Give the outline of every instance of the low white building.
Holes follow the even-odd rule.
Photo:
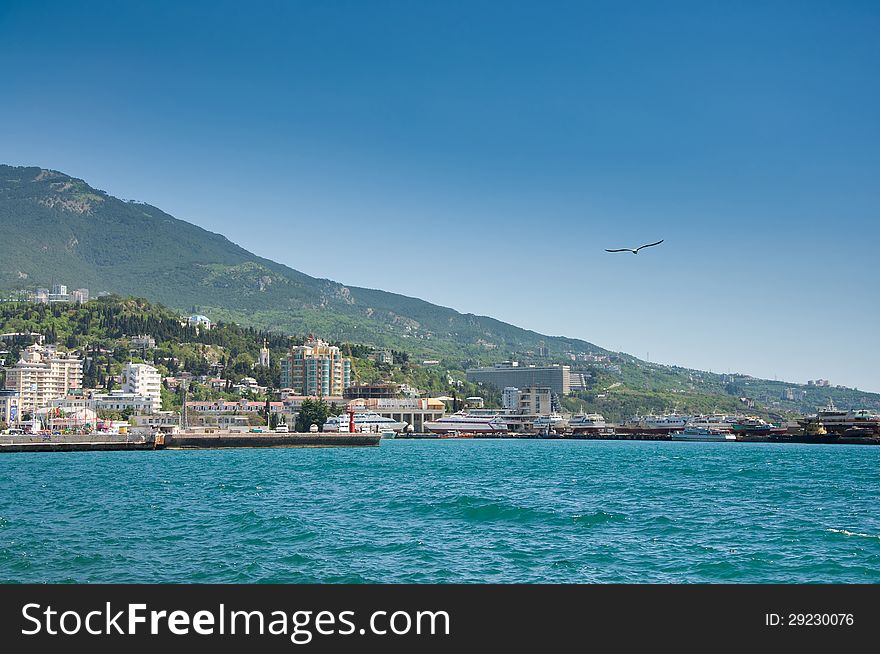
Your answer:
[[[103,410],[112,411],[122,411],[129,410],[138,413],[152,413],[158,410],[154,402],[153,398],[122,391],[112,391],[107,394],[92,394],[91,399],[93,404],[93,408],[97,411]]]
[[[96,413],[100,411],[115,411],[119,412],[128,411],[136,413],[153,413],[153,402],[152,398],[117,390],[106,393],[92,393],[88,395],[79,395],[69,394],[62,398],[51,400],[49,404],[49,408],[59,408],[66,412],[70,412],[85,409]]]
[[[212,328],[213,325],[209,318],[203,315],[198,314],[194,314],[187,318],[187,325],[208,330]]]
[[[186,406],[188,411],[203,414],[217,415],[225,413],[255,414],[265,409],[267,403],[263,401],[252,401],[244,399],[238,401],[219,400],[207,401],[187,401]],[[285,406],[284,402],[276,401],[269,402],[271,412],[276,413],[284,412]]]
[[[150,335],[144,334],[142,335],[132,336],[130,340],[131,345],[133,348],[144,349],[154,349],[156,346],[156,341],[154,337]]]

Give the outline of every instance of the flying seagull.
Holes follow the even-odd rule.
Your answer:
[[[639,250],[646,248],[655,246],[661,244],[666,239],[662,239],[654,243],[643,245],[635,249],[624,248],[618,249],[607,249],[604,251],[613,253],[620,252],[630,252],[634,254],[638,254]]]

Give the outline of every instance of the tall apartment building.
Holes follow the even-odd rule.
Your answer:
[[[60,353],[52,346],[30,345],[22,354],[20,359],[14,366],[6,368],[5,388],[17,391],[19,395],[19,406],[22,411],[30,411],[48,406],[51,400],[62,398],[72,389],[81,389],[83,382],[83,361],[72,354]]]
[[[502,406],[504,409],[515,410],[519,410],[520,394],[520,390],[515,387],[505,387],[502,393]]]
[[[547,387],[527,387],[520,390],[519,397],[519,409],[520,413],[530,415],[548,415],[552,413],[554,409],[553,404],[553,393],[551,388]]]
[[[122,374],[122,384],[124,392],[150,399],[153,413],[161,410],[161,377],[157,369],[147,364],[139,363],[127,363],[123,369]]]
[[[342,396],[344,391],[351,384],[351,359],[342,357],[339,348],[318,339],[310,339],[304,345],[293,347],[287,356],[281,362],[281,387],[292,389],[294,395],[321,397]]]
[[[554,393],[560,396],[569,395],[571,388],[571,373],[570,366],[564,365],[536,366],[521,366],[516,361],[500,363],[492,367],[471,368],[466,371],[467,379],[471,382],[488,384],[500,389],[508,387],[522,388],[526,387],[545,386],[550,387]]]

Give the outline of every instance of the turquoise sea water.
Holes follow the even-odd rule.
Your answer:
[[[880,582],[880,447],[755,444],[557,441],[385,441],[376,449],[274,449],[45,454],[12,454],[0,457],[0,581],[11,582]]]

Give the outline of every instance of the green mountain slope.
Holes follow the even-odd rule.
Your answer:
[[[611,353],[582,340],[546,336],[486,317],[462,313],[415,298],[318,279],[251,253],[219,235],[179,220],[148,204],[122,201],[63,173],[37,168],[0,165],[0,290],[33,289],[57,282],[90,289],[91,294],[108,293],[146,298],[186,312],[194,309],[212,318],[289,334],[315,333],[331,340],[392,347],[419,357],[443,359],[449,369],[513,358],[531,360],[543,341],[549,353],[541,361],[569,362],[572,354],[600,354],[599,361],[581,356],[575,365],[590,376],[589,389],[570,400],[570,410],[584,409],[623,413],[691,407],[695,410],[730,410],[746,407],[776,412],[808,412],[832,399],[840,406],[880,408],[880,395],[850,389],[806,387],[736,375],[722,375],[648,363],[625,354]],[[796,390],[791,400],[785,397],[789,386]]]
[[[427,355],[467,357],[476,360],[494,360],[535,350],[543,340],[552,354],[561,355],[567,352],[602,352],[601,348],[576,339],[550,338],[486,317],[461,313],[414,298],[317,279],[251,253],[219,235],[179,220],[148,204],[122,201],[67,175],[41,168],[0,166],[0,289],[47,287],[54,281],[74,287],[87,287],[93,295],[103,292],[146,297],[183,310],[197,309],[215,319],[225,319],[295,333],[314,331],[331,338],[381,345],[397,345],[408,338],[413,350]]]

